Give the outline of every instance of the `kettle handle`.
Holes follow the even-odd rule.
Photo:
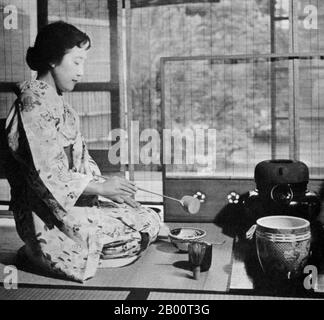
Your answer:
[[[272,187],[270,195],[271,195],[271,199],[276,202],[278,202],[277,199],[276,201],[273,194],[275,189],[279,187],[279,185],[276,185]],[[291,198],[289,202],[291,201],[292,198],[293,200],[294,195],[293,191],[290,185],[288,184],[289,191],[291,195]]]

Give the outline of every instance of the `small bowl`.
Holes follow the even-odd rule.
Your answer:
[[[206,235],[206,231],[201,229],[190,227],[182,227],[180,228],[176,228],[171,230],[169,234],[169,238],[172,244],[176,247],[181,251],[184,252],[188,252],[188,246],[190,242],[194,242],[199,240],[205,237]]]

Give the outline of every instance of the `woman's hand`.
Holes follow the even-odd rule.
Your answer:
[[[119,203],[126,203],[133,207],[138,207],[140,204],[131,198],[137,191],[137,188],[134,182],[115,176],[110,178],[99,184],[99,190],[98,194],[105,197],[110,199]]]
[[[115,197],[115,199],[109,198],[119,203],[124,203],[124,202],[131,206],[131,207],[136,208],[140,207],[140,203],[139,203],[132,198],[128,196],[119,196]]]

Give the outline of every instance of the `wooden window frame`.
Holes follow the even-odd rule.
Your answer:
[[[306,54],[300,54],[296,45],[298,39],[295,35],[297,34],[297,5],[295,1],[289,0],[289,16],[275,17],[275,4],[274,0],[270,0],[270,34],[271,46],[270,53],[262,56],[270,58],[286,57],[289,61],[288,73],[293,76],[289,79],[292,84],[289,88],[290,103],[290,107],[287,119],[291,124],[289,131],[289,158],[299,160],[299,151],[298,144],[300,144],[298,122],[298,86],[298,63],[299,59],[323,58],[324,54],[310,52]],[[229,190],[235,190],[239,193],[245,193],[249,189],[253,189],[255,184],[253,178],[242,178],[228,177],[224,179],[215,177],[209,179],[196,177],[197,178],[168,178],[166,175],[165,165],[162,165],[162,174],[163,194],[174,196],[179,189],[184,190],[179,185],[187,184],[187,189],[193,189],[198,186],[209,186],[216,183],[215,190],[223,190],[224,183],[228,185]],[[289,36],[289,49],[288,53],[282,54],[276,54],[275,41],[275,22],[283,20],[289,20],[291,26]],[[276,96],[276,70],[274,64],[271,64],[272,71],[270,80],[271,98],[271,158],[276,158],[276,121],[279,120],[276,114],[275,96]],[[164,213],[169,212],[169,216],[165,216],[166,221],[214,221],[214,216],[209,212],[203,216],[199,215],[195,216],[176,214],[180,209],[174,204],[164,202]],[[129,10],[142,7],[159,6],[163,5],[191,3],[218,2],[220,1],[203,1],[169,0],[125,0],[131,4],[125,9]],[[222,191],[213,196],[215,201],[213,211],[221,210],[224,203],[224,195]],[[321,188],[321,178],[310,179],[309,189],[317,191]],[[163,69],[162,65],[172,57],[164,57],[160,59],[161,77],[162,79]],[[162,98],[162,123],[164,123],[164,107]],[[161,81],[161,93],[163,97],[163,81]],[[161,159],[163,161],[163,142],[162,144]],[[130,177],[134,169],[130,165]],[[131,119],[131,114],[128,114],[126,118]],[[245,59],[247,55],[241,55]],[[177,59],[180,57],[173,57]]]
[[[270,53],[268,54],[248,54],[226,55],[220,55],[206,56],[202,55],[198,56],[185,56],[177,57],[179,56],[164,57],[160,58],[161,87],[162,105],[162,127],[165,128],[165,120],[164,116],[165,112],[165,88],[164,84],[165,74],[165,64],[168,62],[200,61],[206,60],[211,61],[219,60],[220,61],[231,60],[236,61],[251,61],[259,59],[263,59],[270,63],[274,60],[286,59],[289,63],[301,59],[324,59],[324,54],[314,53],[294,53],[280,54]],[[293,150],[294,152],[289,155],[293,159],[298,160],[299,156],[296,152],[300,147],[295,145],[300,143],[299,139],[296,139],[296,129],[293,125],[293,131],[290,137],[290,142],[293,146]],[[296,117],[296,113],[291,111],[287,119],[290,123],[294,123],[299,120]],[[298,82],[293,84],[293,86],[288,88],[292,96],[296,96],[295,87],[298,86]],[[271,105],[272,109],[275,104],[275,94],[274,96],[275,90],[271,90]],[[294,109],[296,109],[297,100],[295,97],[292,102]],[[271,143],[271,149],[273,152],[273,144],[276,138],[272,136]],[[163,159],[163,150],[161,153],[161,164]],[[269,84],[273,85],[272,80]],[[162,177],[166,178],[165,173]],[[274,73],[277,71],[274,67]],[[272,153],[272,158],[276,158],[273,155]],[[274,116],[274,120],[278,119]],[[273,75],[271,75],[271,81],[272,79]],[[272,131],[273,134],[276,131]]]
[[[118,106],[112,108],[112,129],[117,128],[124,127],[125,118],[131,118],[131,108],[129,108],[129,114],[125,113],[125,108],[123,108],[123,99],[120,98],[124,94],[123,85],[119,78],[120,72],[120,65],[124,62],[119,59],[121,51],[118,41],[120,25],[118,8],[126,8],[126,12],[134,8],[189,3],[219,2],[219,0],[121,0],[107,0],[109,8],[109,19],[111,19],[111,34],[113,35],[110,40],[111,56],[111,82],[95,82],[81,83],[76,86],[75,91],[80,92],[90,91],[95,92],[105,91],[111,93],[111,100],[112,106]],[[268,56],[287,57],[291,60],[290,67],[290,71],[294,85],[291,89],[292,102],[287,120],[293,123],[290,129],[290,145],[289,156],[295,159],[299,159],[299,151],[298,147],[299,139],[299,132],[298,123],[294,122],[298,119],[297,108],[298,98],[299,92],[295,80],[298,79],[298,60],[301,58],[317,58],[324,59],[324,54],[314,53],[298,54],[297,39],[294,35],[297,31],[297,5],[294,0],[289,0],[289,16],[285,17],[275,17],[275,12],[274,1],[271,0],[270,12],[271,22],[271,52]],[[289,40],[290,45],[288,54],[275,54],[275,22],[282,20],[289,20],[292,26],[290,29]],[[276,114],[275,103],[273,98],[275,94],[275,69],[271,74],[271,120],[272,124],[271,135],[271,154],[274,158],[276,154],[275,144],[276,134]],[[37,14],[38,20],[37,24],[39,29],[48,23],[48,0],[37,0]],[[103,172],[111,171],[107,163],[107,150],[97,150],[96,160],[101,158],[100,167],[104,166]],[[0,82],[0,92],[12,92],[15,82]],[[130,164],[128,167],[131,178],[134,169]],[[117,166],[115,171],[120,171],[121,166]],[[129,51],[125,53],[129,56]],[[165,179],[165,175],[163,175],[163,180]],[[161,58],[165,60],[169,58]]]
[[[118,0],[106,0],[108,5],[110,25],[110,46],[111,68],[111,77],[109,82],[82,82],[77,84],[73,92],[110,92],[111,102],[111,129],[120,128],[120,97],[119,74],[119,60],[118,37],[118,13],[117,15]],[[107,149],[99,150],[88,150],[98,163],[103,174],[121,171],[121,165],[112,165],[108,163],[108,145]],[[37,0],[37,30],[39,31],[43,27],[48,24],[48,0]],[[5,93],[12,93],[16,85],[16,82],[0,82],[0,92]]]
[[[289,158],[299,160],[300,156],[299,144],[300,144],[299,122],[300,118],[298,114],[299,88],[299,59],[313,59],[315,58],[324,59],[324,53],[313,52],[303,53],[298,53],[298,37],[294,36],[298,34],[298,9],[296,1],[289,0],[289,12],[288,16],[283,16],[279,17],[275,15],[275,0],[270,0],[270,53],[268,54],[249,55],[249,54],[221,56],[216,56],[216,58],[233,57],[243,58],[253,57],[284,58],[289,59],[288,71],[290,76],[289,81],[289,95],[290,99],[289,108],[289,113],[287,119],[289,123]],[[271,63],[271,76],[270,83],[271,105],[271,158],[276,158],[276,121],[284,119],[276,117],[276,107],[275,103],[276,91],[276,67]],[[217,3],[221,1],[217,0],[129,0],[122,0],[129,3],[127,9],[130,10],[137,8],[156,6],[185,4],[186,3]],[[275,41],[275,22],[289,19],[290,26],[289,31],[289,53],[276,54]],[[163,73],[163,64],[171,59],[180,60],[184,57],[161,57],[160,64],[161,78]],[[201,57],[186,57],[186,59],[200,59]],[[132,177],[134,168],[130,166],[130,174]],[[128,114],[128,121],[131,117],[131,114]],[[163,179],[166,177],[163,173]],[[204,57],[208,59],[212,57]]]

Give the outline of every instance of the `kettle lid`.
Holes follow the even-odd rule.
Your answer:
[[[279,159],[277,160],[266,160],[261,162],[256,165],[254,174],[254,178],[257,186],[267,185],[286,184],[304,183],[308,183],[309,179],[309,170],[306,164],[300,161],[293,160],[287,159]]]

